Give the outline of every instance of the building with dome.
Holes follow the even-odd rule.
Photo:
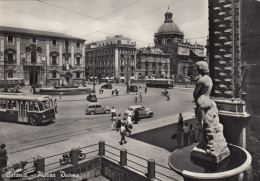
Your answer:
[[[163,53],[170,54],[170,75],[176,77],[181,77],[180,80],[184,77],[190,77],[192,80],[195,75],[193,75],[195,62],[201,60],[205,60],[204,50],[204,46],[196,43],[192,44],[186,40],[184,40],[184,34],[179,28],[173,21],[171,12],[165,12],[165,20],[163,24],[159,28],[157,32],[155,33],[154,38],[155,48],[162,49]]]

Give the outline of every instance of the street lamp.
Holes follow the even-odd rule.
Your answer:
[[[32,55],[33,60],[32,58],[33,66],[33,94],[37,93],[36,92],[36,83],[35,70],[36,56],[36,52],[34,51],[32,52],[31,52],[33,56]]]

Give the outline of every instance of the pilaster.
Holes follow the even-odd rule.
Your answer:
[[[21,50],[20,45],[20,38],[16,38],[16,64],[19,65],[20,65],[20,59],[21,55],[20,48]]]
[[[62,66],[62,42],[60,42],[59,45],[59,66]]]
[[[0,54],[1,58],[0,63],[2,65],[4,65],[4,36],[1,36],[0,39]]]
[[[71,43],[71,64],[73,68],[75,64],[74,55],[74,43]]]
[[[50,66],[50,42],[48,41],[46,41],[46,56],[47,66]]]

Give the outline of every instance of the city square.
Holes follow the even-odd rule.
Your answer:
[[[260,102],[258,93],[259,87],[259,16],[260,3],[256,0],[204,0],[154,1],[142,0],[130,1],[104,0],[94,2],[90,0],[84,1],[77,0],[57,1],[37,0],[39,1],[0,1],[0,7],[7,18],[0,18],[0,144],[0,180],[18,180],[115,180],[119,181],[132,180],[258,180],[260,176],[259,169],[260,139],[259,108]]]

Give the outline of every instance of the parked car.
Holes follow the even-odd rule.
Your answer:
[[[146,108],[142,106],[138,105],[133,105],[135,106],[131,106],[124,112],[124,116],[126,117],[130,115],[133,119],[134,114],[134,110],[135,112],[136,108],[139,112],[139,116],[140,118],[144,118],[153,117],[153,113],[154,114],[152,110],[150,108]]]
[[[101,88],[106,89],[112,89],[112,84],[109,82],[103,84],[102,83]]]
[[[130,85],[129,87],[129,91],[132,92],[138,92],[138,86],[136,85]]]
[[[97,102],[97,98],[95,93],[90,93],[86,98],[87,101],[92,102]]]
[[[92,115],[97,114],[109,114],[110,112],[110,107],[108,106],[103,107],[105,106],[103,106],[99,103],[89,103],[86,107],[85,113],[86,115],[88,114]]]

